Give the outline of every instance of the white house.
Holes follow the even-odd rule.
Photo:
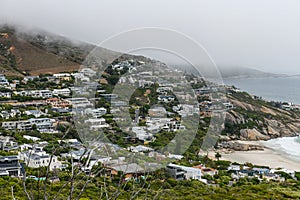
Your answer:
[[[201,178],[202,174],[201,169],[190,167],[183,166],[179,165],[176,165],[171,163],[167,166],[167,170],[170,175],[177,179],[178,179],[178,176],[182,178],[183,179],[190,179],[201,180]]]
[[[73,107],[74,108],[82,108],[92,106],[92,104],[87,98],[83,97],[80,97],[76,98],[70,98],[66,99]]]
[[[29,167],[35,168],[44,167],[48,167],[50,160],[51,160],[51,163],[49,167],[50,171],[52,171],[56,169],[60,169],[62,168],[62,164],[54,154],[52,157],[52,159],[51,159],[51,155],[47,154],[45,151],[41,151],[31,150],[29,151],[23,152],[19,152],[19,156],[20,160],[23,160],[25,164]]]
[[[106,122],[104,118],[92,118],[94,119],[89,119],[84,121],[84,123],[88,124],[89,126],[90,124],[90,129],[93,130],[101,129],[102,128],[106,128],[110,126],[106,123]]]
[[[71,92],[70,89],[66,88],[62,88],[64,89],[54,89],[53,91],[53,95],[59,96],[58,95],[66,96],[70,96]]]
[[[0,74],[0,85],[9,85],[9,83],[5,76],[2,74]]]
[[[11,92],[0,92],[0,97],[5,98],[11,98]]]
[[[37,118],[43,116],[41,115],[45,115],[45,113],[44,113],[39,110],[28,110],[23,112],[25,113],[23,114],[29,115],[27,116],[32,115]]]
[[[85,109],[85,113],[92,116],[94,118],[99,118],[103,115],[107,113],[107,110],[104,108],[103,107],[94,109],[89,108]]]
[[[52,96],[52,92],[49,90],[32,90],[28,91],[17,91],[13,93],[20,96],[28,96],[40,98],[51,98]]]
[[[133,131],[136,135],[136,136],[139,140],[146,141],[152,141],[153,139],[153,134],[152,134],[148,132],[146,132],[144,127],[132,127],[132,133]]]
[[[28,120],[16,121],[8,121],[2,122],[2,127],[7,130],[17,130],[21,131],[32,130],[34,124],[36,127],[36,129],[42,133],[54,133],[58,132],[54,130],[53,124],[55,121],[55,119],[45,118],[32,118]]]

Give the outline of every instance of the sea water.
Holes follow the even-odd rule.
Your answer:
[[[224,79],[223,82],[227,85],[233,85],[242,90],[242,91],[246,91],[253,95],[259,96],[267,100],[270,100],[286,102],[297,104],[300,104],[300,76],[294,76],[292,77],[279,77],[257,78],[242,78]]]
[[[296,136],[298,137],[288,137],[273,139],[266,141],[261,142],[263,145],[280,153],[281,153],[294,160],[300,161],[300,136]]]

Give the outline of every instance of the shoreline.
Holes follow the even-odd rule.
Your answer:
[[[219,152],[221,155],[221,160],[225,160],[238,163],[243,164],[247,162],[254,164],[254,165],[267,166],[271,168],[284,168],[290,170],[296,171],[300,171],[300,161],[289,158],[288,156],[281,152],[268,147],[264,145],[258,141],[242,141],[245,143],[262,145],[264,149],[264,150],[242,151],[224,152]],[[210,158],[215,160],[215,151],[210,151],[208,155],[209,157]]]

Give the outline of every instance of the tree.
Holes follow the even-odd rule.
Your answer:
[[[215,154],[215,158],[219,161],[220,157],[221,159],[221,154],[218,152]]]

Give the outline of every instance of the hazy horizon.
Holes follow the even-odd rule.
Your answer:
[[[14,0],[0,0],[0,23],[19,24],[28,28],[38,28],[73,39],[97,44],[111,36],[132,29],[144,27],[160,27],[178,31],[191,37],[203,46],[218,66],[238,66],[256,69],[267,72],[283,74],[300,74],[300,59],[299,55],[300,51],[300,14],[297,9],[300,5],[297,0],[279,1],[264,0],[266,1],[250,0],[245,1],[231,0],[222,2],[216,1],[191,1],[187,2],[172,0],[160,1],[156,0],[150,1],[144,1],[130,0],[125,2],[114,0],[108,2],[89,0],[85,1],[71,0],[64,1],[52,0],[39,1],[35,0],[25,0],[21,2]]]

